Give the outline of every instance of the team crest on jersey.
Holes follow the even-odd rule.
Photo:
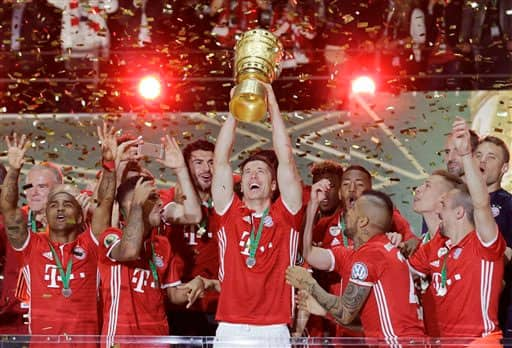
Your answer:
[[[75,246],[72,251],[73,255],[79,260],[83,260],[86,258],[87,254],[85,250],[81,247],[79,246]]]
[[[462,252],[462,248],[457,248],[454,252],[453,257],[454,259],[458,259],[460,256]]]
[[[329,234],[330,232],[331,236],[335,237],[339,235],[341,233],[341,229],[337,226],[331,226],[329,229]]]
[[[109,248],[112,245],[119,239],[119,236],[116,234],[108,234],[104,239],[104,243],[105,247]]]
[[[163,257],[159,255],[155,254],[153,258],[153,261],[156,266],[156,267],[161,268],[165,265],[164,264]]]
[[[267,215],[264,219],[263,223],[265,227],[270,228],[273,226],[273,220],[271,216],[269,215]]]
[[[337,238],[333,238],[333,240],[331,242],[331,246],[336,246],[341,244],[340,240]]]
[[[500,213],[501,207],[497,205],[492,205],[491,209],[493,217],[496,218]]]
[[[351,273],[351,278],[355,280],[365,281],[367,279],[368,275],[368,271],[367,267],[364,263],[360,262],[357,262],[353,265]]]
[[[46,252],[42,253],[43,257],[47,258],[49,260],[53,261],[53,256],[51,252],[49,251],[50,252]]]

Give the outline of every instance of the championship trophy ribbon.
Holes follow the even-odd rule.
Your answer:
[[[280,75],[280,69],[279,65],[283,55],[283,49],[279,40],[271,32],[261,29],[255,29],[243,33],[236,45],[235,50],[235,60],[234,69],[235,79],[237,84],[229,105],[230,111],[238,120],[246,122],[254,122],[262,120],[265,116],[267,111],[266,92],[264,87],[260,82],[271,83]]]

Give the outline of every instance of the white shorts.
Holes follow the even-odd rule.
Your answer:
[[[261,348],[268,347],[281,347],[286,348],[291,347],[290,340],[290,333],[286,324],[264,325],[232,324],[233,323],[220,322],[217,329],[214,344],[215,348],[255,347]]]

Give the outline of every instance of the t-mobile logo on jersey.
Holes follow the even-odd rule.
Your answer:
[[[47,264],[45,266],[45,271],[44,280],[49,281],[49,285],[46,287],[51,288],[60,288],[62,284],[62,279],[58,271],[57,265]],[[80,272],[79,274],[79,278],[85,278],[85,274],[84,272]],[[75,276],[72,272],[70,275],[70,281],[76,278],[75,277]],[[59,281],[61,284],[58,284]]]
[[[144,287],[146,287],[148,283],[148,282],[151,272],[150,270],[141,269],[139,268],[135,268],[132,277],[132,283],[136,285],[135,286],[133,290],[140,293],[144,293]],[[150,283],[150,287],[155,288],[155,284],[153,280]]]

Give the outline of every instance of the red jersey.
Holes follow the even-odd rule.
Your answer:
[[[27,285],[27,290],[30,297],[30,330],[32,334],[45,335],[97,335],[99,331],[97,292],[98,279],[97,268],[97,242],[90,229],[78,235],[75,241],[67,243],[51,242],[47,233],[28,233],[27,239],[22,247],[17,251],[23,259],[23,272]],[[51,243],[65,270],[70,259],[72,260],[72,265],[69,285],[71,290],[71,295],[64,298],[62,279],[49,244]]]
[[[473,231],[466,235],[456,246],[438,232],[430,242],[421,246],[409,259],[410,266],[422,277],[430,276],[434,303],[437,316],[438,333],[443,337],[476,337],[485,336],[499,329],[497,320],[498,308],[498,299],[500,294],[504,268],[504,253],[506,244],[500,233],[495,241],[486,245],[481,242],[476,232]],[[444,266],[446,274],[445,286],[443,287],[442,270]]]
[[[206,202],[202,202],[202,207],[203,219],[201,223],[196,225],[172,225],[169,235],[169,238],[173,252],[183,259],[184,265],[182,280],[187,281],[191,280],[198,275],[211,279],[217,279],[219,263],[218,260],[218,248],[212,228],[213,222],[211,217],[213,213],[213,207],[211,203]],[[171,188],[162,195],[165,199],[164,203],[174,202],[175,189]]]
[[[398,343],[398,337],[424,337],[423,325],[419,316],[420,312],[412,278],[409,272],[407,261],[389,241],[385,234],[380,234],[371,238],[357,250],[352,252],[343,248],[333,249],[336,270],[347,277],[350,271],[349,281],[361,286],[373,287],[360,312],[360,316],[365,336],[382,338],[391,343]],[[397,284],[404,284],[398,287]]]
[[[178,270],[178,275],[183,282],[187,282],[199,275],[208,279],[218,279],[219,259],[218,247],[214,229],[213,206],[210,200],[202,202],[202,213],[203,217],[200,224],[192,225],[166,225],[165,232],[168,238],[175,257]],[[189,310],[196,310],[212,313],[216,311],[218,297],[218,293],[210,291],[205,294],[205,296],[197,300]],[[161,192],[161,196],[164,204],[172,203],[175,199],[175,187]]]
[[[295,264],[298,240],[302,217],[302,210],[298,213],[292,214],[285,205],[280,196],[270,207],[269,212],[263,222],[263,229],[255,257],[256,263],[251,269],[246,264],[249,253],[249,243],[251,227],[257,232],[261,219],[261,215],[256,215],[239,199],[237,195],[233,195],[233,199],[224,212],[217,212],[219,228],[218,234],[220,257],[219,279],[221,283],[222,290],[220,295],[216,319],[223,322],[258,325],[265,325],[290,323],[292,318],[293,298],[293,290],[285,281],[285,272],[288,267]]]
[[[166,294],[166,288],[180,284],[172,258],[170,244],[166,238],[155,234],[144,242],[141,254],[138,260],[122,263],[110,258],[110,254],[115,246],[121,242],[123,231],[112,227],[104,231],[99,240],[99,254],[98,265],[102,282],[103,314],[103,322],[102,335],[106,335],[107,347],[112,347],[115,335],[168,335],[168,325],[164,305]],[[152,260],[156,270],[158,281],[156,280],[150,265],[150,260]]]

